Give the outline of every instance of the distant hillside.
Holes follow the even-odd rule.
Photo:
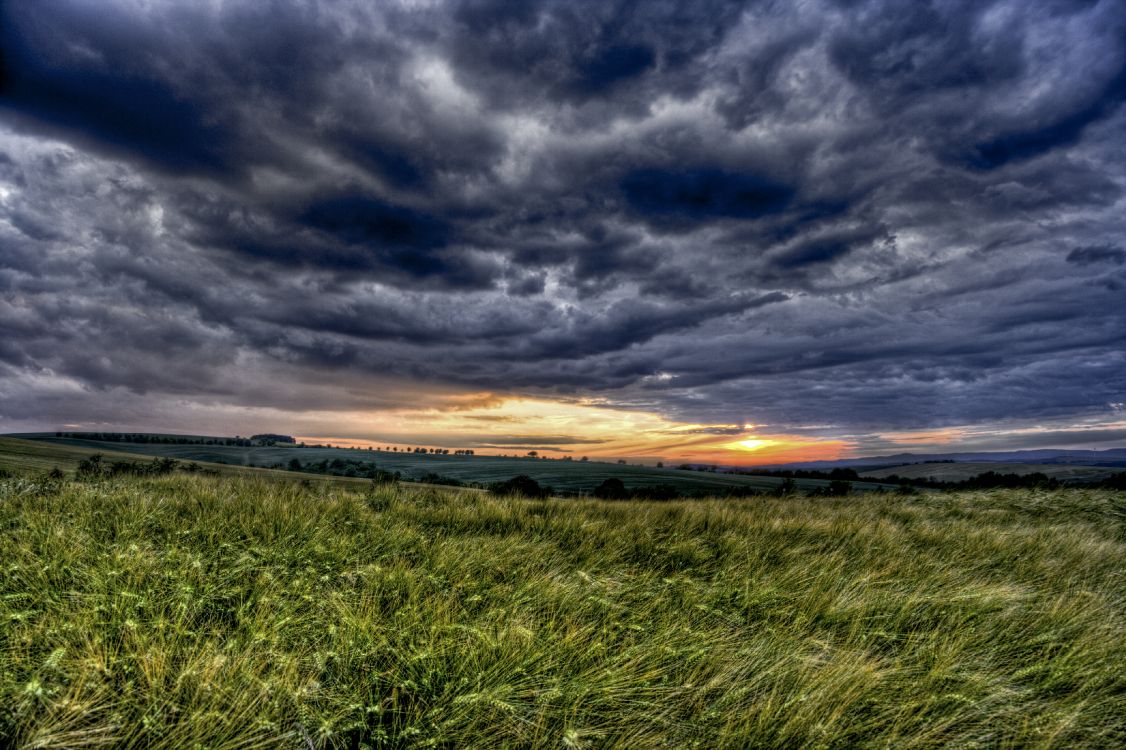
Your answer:
[[[67,446],[87,455],[98,452],[123,452],[232,466],[286,468],[295,460],[301,465],[338,459],[342,462],[370,462],[382,470],[400,473],[404,479],[440,483],[438,479],[451,479],[459,482],[486,484],[505,481],[517,475],[526,475],[560,493],[569,494],[590,493],[606,479],[619,478],[627,489],[668,486],[683,494],[705,494],[720,495],[752,491],[771,492],[784,481],[778,477],[750,476],[605,463],[492,456],[462,456],[287,445],[253,446],[219,444],[99,441],[54,436],[50,433],[37,435],[33,443],[56,447]],[[828,480],[800,479],[795,481],[796,488],[806,492],[830,487]],[[854,482],[851,488],[857,491],[894,490],[895,485],[872,482]]]
[[[0,436],[0,469],[17,472],[44,472],[56,468],[68,473],[73,472],[82,460],[96,454],[101,454],[105,461],[135,462],[157,454],[124,450],[120,443],[106,443],[95,450],[88,447],[69,445],[59,442],[40,440],[29,440],[4,436]],[[303,475],[277,470],[191,460],[198,464],[200,468],[226,476],[234,475],[245,476],[251,475],[302,480]],[[328,477],[332,479],[359,482],[342,477]]]
[[[924,454],[906,453],[825,461],[816,461],[774,465],[766,468],[799,469],[818,469],[874,467],[896,467],[911,464],[940,461],[992,463],[1046,464],[1112,467],[1126,467],[1126,449],[1086,450],[1040,449],[1035,450],[1000,452],[971,452],[936,454]]]
[[[940,482],[960,482],[985,473],[1014,474],[1024,476],[1038,473],[1065,483],[1096,482],[1126,470],[1121,468],[1085,466],[1062,464],[1030,464],[999,462],[930,462],[859,470],[862,477],[874,479],[885,479],[892,476],[914,480],[928,480]]]

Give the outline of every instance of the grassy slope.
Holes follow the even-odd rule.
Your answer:
[[[292,446],[253,447],[191,445],[135,444],[48,437],[34,441],[46,445],[66,445],[85,448],[89,451],[127,451],[154,456],[165,456],[187,460],[263,465],[286,464],[295,456],[303,463],[340,457],[375,462],[379,468],[416,478],[431,472],[463,481],[487,483],[507,480],[519,474],[529,475],[537,481],[563,492],[590,491],[607,478],[618,477],[628,487],[670,484],[681,490],[722,493],[725,489],[747,487],[769,490],[778,486],[782,480],[772,477],[718,474],[605,463],[482,456],[469,457],[411,454],[332,448],[303,448]],[[795,483],[804,488],[827,486],[827,481],[798,479]],[[875,490],[879,483],[854,483],[857,490]]]
[[[423,489],[385,489],[363,496],[343,485],[177,476],[42,488],[17,479],[0,484],[0,746],[74,747],[104,742],[123,747],[565,747],[574,748],[1113,747],[1126,743],[1126,619],[1124,507],[1122,495],[1081,491],[976,494],[663,503],[535,502]]]
[[[992,471],[1001,474],[1016,474],[1023,475],[1038,473],[1064,481],[1081,481],[1092,482],[1107,478],[1118,472],[1126,470],[1107,467],[1095,467],[1059,464],[1029,464],[994,462],[960,462],[956,463],[929,463],[902,465],[871,470],[857,469],[862,476],[878,479],[894,475],[906,478],[925,479],[932,477],[939,481],[962,481],[986,472]]]
[[[56,467],[72,476],[80,461],[95,454],[101,454],[106,461],[144,462],[146,458],[162,454],[129,452],[114,449],[118,444],[110,442],[87,445],[72,445],[50,441],[18,439],[0,436],[0,469],[22,474],[46,472]],[[358,487],[365,487],[371,483],[368,479],[304,473],[220,463],[214,463],[189,457],[182,460],[193,461],[202,468],[225,476],[294,481],[324,481]],[[434,485],[414,482],[414,486],[429,487]]]
[[[21,473],[49,471],[55,467],[72,474],[80,461],[97,453],[101,453],[106,461],[143,461],[150,455],[116,449],[114,443],[100,443],[94,447],[78,446],[4,437],[0,437],[0,469]],[[283,471],[196,461],[203,468],[216,471],[225,476],[264,477],[279,479],[307,479],[309,475]],[[325,477],[331,479],[363,485],[369,480],[351,479],[340,477]]]

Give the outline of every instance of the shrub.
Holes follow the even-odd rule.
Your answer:
[[[603,499],[619,500],[628,498],[629,494],[626,489],[623,482],[617,478],[608,478],[601,483],[593,492],[594,496]]]
[[[103,463],[103,458],[102,454],[95,454],[81,461],[76,470],[76,479],[88,481],[101,479],[107,476],[109,472],[108,466]]]
[[[550,488],[540,486],[538,482],[526,475],[519,475],[508,480],[490,485],[489,489],[493,494],[502,495],[514,495],[532,498],[539,498],[548,497],[551,493]]]

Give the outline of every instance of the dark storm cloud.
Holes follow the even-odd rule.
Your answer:
[[[824,424],[860,431],[1011,419],[1102,418],[1125,399],[1122,314],[1126,107],[1126,8],[1112,2],[821,2],[811,6],[761,2],[257,2],[210,4],[10,0],[0,6],[0,420],[100,418],[129,407],[128,394],[286,410],[390,408],[429,392],[473,391],[597,397],[697,423]]]
[[[630,172],[622,179],[621,186],[631,207],[643,214],[651,214],[662,217],[671,216],[701,221],[718,218],[752,219],[782,211],[794,196],[791,188],[754,175],[730,173],[715,169],[686,169],[679,167],[674,169],[641,169]]]
[[[1102,263],[1109,263],[1120,265],[1126,263],[1126,250],[1115,246],[1105,245],[1080,246],[1071,250],[1066,257],[1067,261],[1081,265],[1088,265]]]
[[[1126,61],[1123,61],[1118,71],[1086,101],[1079,104],[1073,109],[1060,114],[1054,114],[1030,128],[1018,129],[1003,133],[989,140],[975,145],[973,159],[975,165],[985,168],[996,168],[1014,160],[1025,159],[1077,142],[1088,125],[1103,118],[1118,108],[1126,98]]]
[[[644,97],[635,97],[638,87],[668,88],[670,79],[677,94],[703,85],[702,63],[742,12],[745,4],[729,0],[704,0],[692,3],[601,2],[589,0],[568,3],[539,0],[516,4],[495,0],[452,3],[452,23],[444,27],[443,39],[453,61],[475,88],[485,93],[493,104],[520,109],[531,100],[543,98],[579,103],[615,96],[614,107],[644,107]]]

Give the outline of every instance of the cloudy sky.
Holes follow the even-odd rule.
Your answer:
[[[122,0],[4,0],[0,13],[0,433],[65,427],[243,434],[264,430],[364,442],[748,462],[910,450],[1126,446],[1126,4],[1120,0],[693,2]]]

